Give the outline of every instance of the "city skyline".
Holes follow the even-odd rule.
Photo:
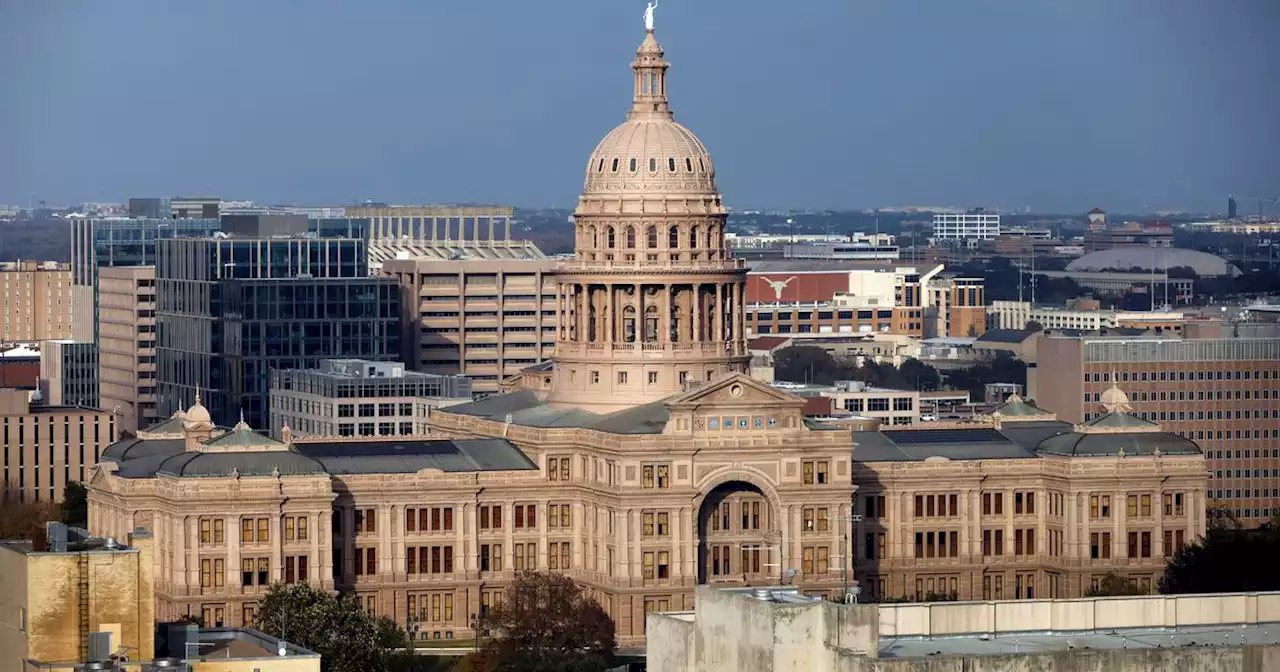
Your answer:
[[[357,8],[265,8],[234,2],[202,7],[80,3],[0,7],[0,84],[18,103],[0,111],[0,144],[11,158],[0,170],[0,203],[73,202],[198,192],[265,202],[352,202],[366,197],[397,202],[496,202],[571,208],[586,141],[623,116],[625,92],[609,75],[634,57],[626,37],[641,26],[644,3],[589,3],[579,0],[555,5],[507,2],[441,7],[384,2]],[[656,10],[664,43],[681,54],[672,84],[677,119],[699,129],[719,161],[727,203],[736,208],[865,208],[910,202],[1074,212],[1096,206],[1115,211],[1220,211],[1228,193],[1272,198],[1278,170],[1265,159],[1280,150],[1280,134],[1264,133],[1280,92],[1266,73],[1266,34],[1280,22],[1280,11],[1260,0],[1213,8],[1189,2],[1001,8],[998,3],[885,6],[829,0],[807,4],[804,13],[780,4],[668,1]]]

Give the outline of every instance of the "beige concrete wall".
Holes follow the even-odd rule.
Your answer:
[[[205,660],[191,664],[191,672],[255,672],[259,670],[274,672],[320,672],[320,656],[307,657],[289,656],[288,657],[252,658],[244,658],[228,660]]]
[[[661,647],[649,647],[646,660],[648,672],[682,672],[697,669],[696,644],[696,624],[689,613],[668,613],[648,613],[646,621],[646,635],[649,641],[663,643]]]
[[[16,672],[21,669],[20,661],[27,655],[27,635],[29,616],[27,609],[28,599],[28,582],[26,556],[21,553],[0,546],[0,672]]]
[[[1163,595],[1067,600],[1032,600],[989,602],[907,604],[885,604],[879,606],[880,636],[916,636],[931,637],[981,633],[997,634],[1036,631],[1066,632],[1134,628],[1158,628],[1209,625],[1230,625],[1280,622],[1280,592],[1171,596]]]
[[[853,657],[841,658],[835,672],[1081,672],[1085,671],[1110,672],[1143,672],[1173,670],[1184,672],[1269,672],[1280,668],[1280,646],[1248,646],[1244,647],[1184,647],[1173,649],[1138,649],[1061,651],[1038,654],[1010,654],[975,657],[971,656],[939,656],[926,659],[878,660]]]
[[[87,588],[81,578],[79,553],[33,553],[20,557],[26,568],[28,623],[27,658],[43,661],[79,660],[82,634],[86,632],[109,631],[113,633],[113,649],[123,648],[135,659],[143,651],[148,658],[154,649],[154,597],[148,581],[140,585],[139,574],[150,575],[150,568],[140,565],[142,555],[150,550],[130,549],[87,553],[88,622],[82,627],[79,610],[81,594]]]

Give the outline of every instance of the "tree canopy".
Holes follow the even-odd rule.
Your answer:
[[[261,631],[319,653],[322,660],[322,668],[328,672],[386,671],[392,669],[396,649],[405,646],[407,639],[403,631],[388,619],[369,616],[354,594],[335,595],[309,584],[275,584],[260,601],[255,627]]]
[[[1104,575],[1098,586],[1089,588],[1085,593],[1086,597],[1141,595],[1145,593],[1134,581],[1115,572],[1111,571]]]
[[[62,522],[72,526],[87,527],[87,490],[83,484],[75,481],[70,481],[65,485],[62,507]]]
[[[860,365],[848,358],[837,358],[821,347],[801,345],[784,348],[776,353],[774,359],[774,375],[777,380],[825,385],[844,380],[865,382],[870,385],[895,389],[936,389],[942,379],[936,369],[913,358],[903,362],[901,367],[866,360]]]
[[[12,498],[6,498],[0,505],[0,539],[34,539],[44,527],[47,521],[61,520],[61,509],[57,504],[45,501],[39,502],[19,502]]]
[[[1280,557],[1280,526],[1275,518],[1256,529],[1240,529],[1233,525],[1212,525],[1204,537],[1178,550],[1167,565],[1159,586],[1160,592],[1169,594],[1223,592],[1269,591],[1280,590],[1280,574],[1275,571],[1275,560]]]
[[[519,574],[507,590],[502,603],[484,617],[484,628],[495,636],[485,644],[479,657],[485,668],[494,672],[600,672],[611,667],[616,644],[614,623],[604,609],[569,578],[559,574],[526,572]]]

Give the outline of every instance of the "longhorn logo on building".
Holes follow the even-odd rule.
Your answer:
[[[775,300],[781,301],[783,292],[790,282],[796,279],[796,276],[791,276],[781,281],[772,280],[765,276],[761,276],[761,279],[771,287],[775,294]]]

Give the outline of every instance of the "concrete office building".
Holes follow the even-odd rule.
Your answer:
[[[464,259],[537,259],[545,256],[531,241],[511,239],[511,226],[514,213],[511,207],[467,206],[400,206],[371,205],[345,208],[347,218],[360,218],[368,222],[369,267],[376,272],[384,262],[397,258]]]
[[[220,627],[226,617],[213,609],[196,613],[213,627],[201,628],[189,623],[172,623],[157,629],[155,569],[159,555],[165,552],[145,529],[135,529],[119,539],[92,537],[84,530],[49,522],[45,532],[32,540],[0,541],[0,618],[0,672],[63,672],[185,669],[194,672],[255,672],[261,670],[320,672],[320,655],[254,630]]]
[[[525,368],[550,357],[554,349],[557,314],[555,271],[557,262],[546,258],[495,260],[445,260],[424,258],[389,260],[383,264],[382,274],[395,278],[400,288],[400,301],[404,308],[401,325],[402,360],[415,371],[444,375],[461,374],[471,377],[475,394],[497,393],[501,381]]]
[[[67,483],[71,481],[85,482],[103,450],[116,439],[116,420],[111,414],[93,409],[48,405],[42,399],[39,392],[15,389],[0,389],[0,448],[3,452],[4,469],[2,486],[4,497],[25,501],[61,501]]]
[[[220,214],[221,199],[216,197],[186,197],[181,196],[170,199],[170,218],[175,219],[218,219]]]
[[[819,396],[831,399],[835,411],[878,420],[884,426],[900,426],[913,425],[920,422],[920,392],[916,390],[900,390],[875,387],[860,381],[838,381],[834,385],[826,386],[779,382],[772,383],[774,387],[805,398]]]
[[[210,236],[221,229],[221,223],[216,217],[199,219],[174,219],[165,218],[77,218],[72,220],[71,271],[73,316],[72,321],[72,338],[82,342],[97,342],[98,271],[100,267],[135,266],[147,266],[156,264],[156,240],[188,236],[203,237]]]
[[[46,403],[57,406],[72,406],[84,408],[96,408],[100,407],[99,372],[99,355],[97,347],[94,343],[61,340],[43,342],[40,353],[41,359],[40,387]]]
[[[983,279],[953,277],[943,274],[943,265],[900,266],[832,260],[767,260],[752,263],[747,278],[747,329],[749,334],[767,335],[810,334],[900,334],[918,338],[979,335],[985,328],[985,289]]]
[[[76,662],[107,659],[122,655],[131,660],[150,657],[155,647],[155,597],[151,579],[156,553],[152,536],[140,531],[118,540],[85,540],[58,523],[51,523],[52,539],[0,542],[0,610],[7,627],[0,627],[0,670],[15,672],[29,671],[31,663],[70,670]]]
[[[322,360],[317,369],[271,370],[270,395],[270,429],[272,436],[280,437],[287,426],[294,436],[426,436],[427,419],[432,408],[472,401],[471,380],[465,376],[425,374],[405,370],[405,365],[399,362],[340,359]]]
[[[815,672],[1026,672],[1193,670],[1268,672],[1280,656],[1280,594],[1274,592],[988,602],[938,602],[927,604],[831,604],[785,586],[733,591],[700,586],[693,610],[648,615],[647,669],[651,672],[770,672],[789,669]]]
[[[1220,337],[1167,339],[1147,337],[1081,337],[1047,336],[1039,340],[1035,396],[1037,403],[1067,421],[1082,422],[1094,419],[1097,399],[1113,384],[1124,386],[1139,416],[1202,445],[1210,475],[1208,508],[1224,510],[1252,526],[1266,521],[1280,504],[1280,356],[1280,338],[1231,338],[1229,324]]]
[[[36,343],[12,343],[8,344],[0,344],[0,388],[20,388],[28,390],[34,390],[39,389],[40,366],[40,345]]]
[[[39,341],[70,338],[72,333],[72,296],[70,267],[65,264],[53,262],[18,261],[0,263],[0,342]]]
[[[938,241],[960,241],[967,244],[974,244],[980,240],[991,240],[1001,235],[1001,219],[999,214],[987,213],[981,210],[977,210],[962,214],[948,213],[939,213],[933,215],[933,238]]]
[[[154,266],[134,266],[130,267],[108,267],[99,269],[99,372],[98,376],[100,407],[117,415],[120,430],[134,432],[158,422],[156,402],[156,291]]]
[[[242,417],[261,427],[268,422],[269,370],[314,367],[323,359],[349,357],[392,361],[400,356],[399,293],[393,279],[369,277],[363,239],[321,238],[309,234],[305,217],[263,217],[240,222],[246,227],[216,237],[161,240],[157,248],[157,405],[162,416],[182,409],[199,393],[220,425],[231,425]],[[258,225],[271,237],[253,233]]]

